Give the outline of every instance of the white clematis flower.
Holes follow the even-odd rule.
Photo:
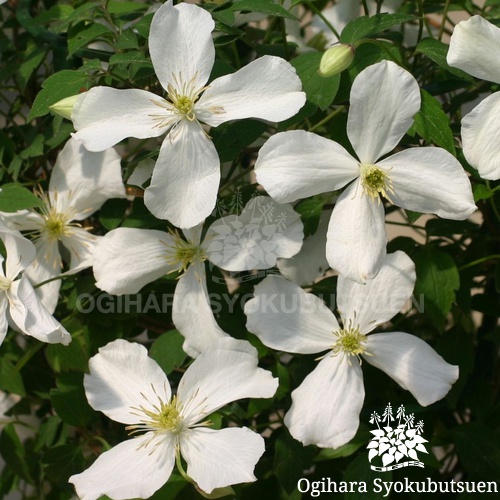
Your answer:
[[[364,282],[376,276],[386,254],[386,234],[384,224],[384,210],[380,195],[402,208],[419,212],[436,214],[443,218],[463,220],[475,210],[470,182],[459,162],[449,152],[437,147],[411,148],[380,159],[395,148],[412,123],[414,114],[420,109],[420,91],[417,83],[411,74],[392,62],[383,61],[367,68],[358,75],[352,86],[347,127],[347,134],[358,158],[354,157],[336,142],[305,131],[292,131],[275,134],[261,148],[255,167],[256,179],[277,202],[284,203],[329,191],[335,191],[350,183],[339,197],[332,215],[328,231],[326,253],[329,264],[343,275],[358,282]]]
[[[111,294],[117,295],[137,293],[145,285],[169,273],[176,271],[184,272],[176,285],[172,314],[173,322],[186,339],[183,348],[190,356],[195,357],[216,340],[227,335],[218,325],[212,313],[206,282],[205,260],[227,271],[237,272],[256,269],[268,269],[274,266],[280,257],[290,258],[300,251],[303,238],[303,225],[299,216],[290,205],[279,205],[268,197],[258,196],[249,201],[240,215],[230,215],[219,219],[210,225],[202,240],[202,225],[183,231],[184,238],[176,232],[129,228],[118,228],[107,233],[96,246],[94,254],[94,272],[97,287]]]
[[[228,121],[251,117],[273,121],[282,121],[296,114],[305,102],[305,95],[301,90],[301,83],[293,67],[283,59],[271,56],[261,57],[235,73],[218,78],[206,86],[214,63],[215,49],[211,35],[214,25],[211,15],[200,7],[183,3],[176,6],[169,0],[154,14],[149,37],[149,48],[154,68],[161,84],[167,93],[167,99],[143,90],[119,90],[103,87],[96,87],[81,95],[75,104],[72,117],[76,131],[74,138],[83,142],[89,150],[100,151],[110,147],[126,137],[147,138],[168,134],[161,147],[150,185],[145,194],[145,204],[155,216],[171,221],[175,226],[182,228],[194,227],[208,217],[215,205],[220,178],[219,156],[201,123],[214,127]]]
[[[457,24],[451,37],[447,60],[449,65],[460,69],[475,77],[500,84],[500,66],[498,59],[500,52],[500,28],[492,24],[479,16],[474,16]],[[492,180],[500,180],[500,152],[498,146],[498,137],[500,133],[500,92],[496,92],[486,98],[468,114],[463,118],[461,132],[464,155],[469,163],[478,170],[480,176],[485,179]]]
[[[257,367],[257,351],[247,342],[227,339],[198,357],[184,374],[178,387],[177,394],[173,397],[168,379],[156,362],[147,356],[147,351],[143,346],[120,339],[105,345],[89,362],[90,374],[86,374],[84,380],[86,394],[91,406],[115,421],[125,424],[130,434],[144,433],[126,441],[99,456],[89,469],[70,478],[81,500],[94,500],[105,494],[113,499],[148,498],[168,480],[176,461],[181,465],[181,455],[187,464],[187,474],[200,489],[208,493],[216,489],[239,483],[256,481],[253,470],[264,450],[264,439],[250,429],[233,427],[220,430],[211,430],[209,415],[229,403],[242,398],[271,398],[278,387],[278,380],[273,378],[270,372]]]
[[[68,274],[73,274],[91,266],[93,262],[92,255],[94,247],[100,237],[92,234],[86,228],[82,228],[79,222],[85,219],[101,208],[105,201],[111,198],[124,198],[126,194],[121,175],[121,158],[113,148],[99,153],[87,151],[83,145],[73,140],[69,140],[59,154],[51,174],[48,193],[39,193],[45,203],[39,212],[24,210],[12,214],[2,213],[2,218],[9,227],[21,231],[27,231],[33,239],[36,249],[36,258],[25,271],[31,282],[37,284],[53,278],[61,274],[63,264],[59,248],[59,243],[68,250],[70,257]],[[37,294],[50,312],[54,311],[57,305],[61,280],[53,280],[37,289]]]
[[[359,416],[364,398],[361,358],[384,371],[400,385],[411,392],[422,406],[426,406],[444,397],[458,377],[458,368],[447,363],[427,344],[415,336],[400,332],[369,334],[376,326],[388,321],[400,310],[411,295],[415,280],[414,264],[403,251],[387,255],[378,276],[363,286],[341,276],[338,280],[337,303],[342,321],[342,328],[331,310],[317,297],[280,277],[273,276],[265,278],[255,289],[255,297],[245,305],[248,330],[256,334],[264,344],[274,349],[295,353],[310,354],[327,351],[315,369],[292,394],[292,405],[285,417],[285,422],[293,437],[305,445],[314,444],[321,447],[336,448],[345,444],[354,436],[359,424]]]
[[[69,344],[71,340],[70,334],[66,330],[47,310],[39,300],[25,272],[35,258],[35,246],[18,232],[4,228],[0,228],[0,238],[3,242],[6,252],[6,259],[0,256],[0,344],[4,340],[10,323],[12,327],[43,342]]]

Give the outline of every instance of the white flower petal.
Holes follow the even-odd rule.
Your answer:
[[[220,488],[236,484],[256,481],[253,471],[257,462],[265,451],[264,440],[260,435],[245,427],[243,428],[229,428],[218,430],[203,428],[191,429],[185,436],[181,436],[181,452],[188,465],[187,473],[204,492],[209,493],[216,488]]]
[[[434,147],[421,147],[408,149],[395,154],[378,163],[382,167],[388,172],[394,192],[391,196],[391,201],[396,205],[406,209],[426,213],[434,213],[441,217],[456,220],[464,220],[476,210],[474,203],[470,181],[460,163],[449,153],[443,149]]]
[[[155,166],[155,162],[152,158],[147,158],[138,163],[131,176],[127,180],[127,184],[135,186],[142,188],[145,183],[151,178]]]
[[[268,196],[257,196],[248,202],[240,215],[231,215],[218,219],[209,227],[204,242],[205,251],[210,262],[225,270],[236,272],[255,269],[268,269],[275,266],[278,257],[291,257],[300,251],[303,239],[303,225],[299,215],[290,204],[278,204]]]
[[[61,343],[67,346],[71,341],[71,336],[66,330],[47,310],[43,305],[37,296],[27,276],[23,275],[20,279],[12,283],[8,293],[10,305],[9,314],[19,330],[43,342],[50,343]]]
[[[29,210],[21,210],[19,211],[10,213],[4,212],[0,212],[1,220],[7,227],[9,229],[20,231],[39,231],[46,221],[40,214]]]
[[[110,450],[100,455],[90,468],[82,473],[71,476],[68,481],[75,486],[80,500],[96,500],[106,495],[115,500],[124,500],[132,498],[139,498],[146,499],[153,495],[169,478],[175,463],[175,449],[174,436],[167,434],[154,438],[151,432],[136,438],[127,440],[119,444]]]
[[[4,340],[8,330],[7,309],[9,304],[6,294],[2,293],[0,296],[0,346]]]
[[[113,148],[100,152],[89,152],[82,143],[70,139],[58,155],[55,166],[51,173],[49,188],[49,195],[51,202],[51,206],[61,213],[71,213],[71,220],[82,220],[89,216],[101,207],[108,198],[125,198],[125,189],[121,174],[121,158]]]
[[[29,278],[32,285],[37,285],[45,281],[56,277],[61,273],[62,263],[57,240],[49,240],[43,237],[35,239],[36,257],[32,264],[26,268],[25,273]],[[54,280],[34,290],[49,313],[53,313],[57,305],[59,297],[59,291],[61,284],[61,280]]]
[[[26,269],[33,261],[36,255],[36,251],[33,243],[20,234],[18,231],[0,230],[0,237],[4,244],[7,255],[5,263],[5,276],[11,280],[13,280],[18,276],[20,272]]]
[[[79,96],[73,108],[72,119],[77,132],[73,134],[73,138],[82,142],[89,151],[103,151],[113,146],[125,138],[132,137],[142,139],[159,136],[166,132],[166,128],[159,125],[159,117],[167,118],[169,113],[166,109],[155,104],[155,102],[162,102],[162,98],[152,93],[143,90],[133,89],[121,90],[99,86],[93,88]]]
[[[500,83],[500,68],[498,62],[498,55],[500,52],[500,29],[480,16],[476,15],[467,20],[457,24],[450,39],[450,45],[447,57],[447,61],[450,66],[458,68],[478,78],[498,83]]]
[[[158,218],[168,220],[178,228],[189,228],[198,224],[208,217],[215,206],[220,178],[220,163],[218,154],[212,142],[198,123],[183,120],[173,129],[163,143],[160,152],[153,174],[150,186],[146,189],[144,201],[148,209]]]
[[[344,191],[339,198],[333,211],[328,230],[327,237],[326,256],[331,267],[347,278],[362,284],[377,275],[386,253],[386,246],[385,217],[383,205],[371,199],[364,191],[358,179]]]
[[[349,139],[357,155],[362,163],[373,164],[383,155],[391,151],[398,143],[410,127],[413,121],[413,116],[419,111],[421,102],[419,86],[414,77],[408,72],[393,62],[389,61],[382,61],[363,70],[356,78],[352,86],[350,97],[350,107],[348,116],[347,131]]]
[[[498,138],[500,134],[500,122],[498,118],[500,113],[500,92],[496,92],[486,98],[468,114],[462,120],[462,130],[461,128],[463,151],[467,160],[473,167],[477,169],[479,174],[483,179],[496,180],[500,179],[500,151],[498,147]]]
[[[412,294],[416,278],[414,262],[401,250],[386,256],[378,274],[374,279],[368,281],[364,284],[360,284],[339,275],[337,287],[337,306],[346,326],[350,322],[364,334],[372,330],[378,325],[390,320],[401,310]]]
[[[177,268],[167,262],[168,246],[174,245],[171,236],[166,232],[155,230],[131,228],[118,228],[111,231],[101,238],[95,248],[93,256],[94,261],[93,269],[97,287],[107,292],[115,295],[130,294],[136,293],[145,285],[176,269]]]
[[[195,357],[219,339],[228,336],[220,327],[215,319],[212,311],[206,283],[205,263],[197,261],[189,266],[186,272],[180,277],[175,290],[172,307],[172,320],[178,330],[185,338],[183,348],[191,357]]]
[[[345,357],[328,355],[321,360],[315,370],[307,376],[299,387],[292,392],[292,406],[285,416],[285,424],[289,429],[292,436],[306,446],[312,444],[326,448],[337,448],[347,443],[355,434],[359,425],[359,416],[364,400],[363,378],[360,366],[357,360],[353,359],[350,365]]]
[[[178,91],[182,91],[182,83],[190,82],[196,90],[201,89],[207,81],[213,66],[215,57],[215,50],[211,34],[214,27],[214,22],[210,14],[205,10],[197,6],[182,3],[174,7],[172,1],[168,1],[158,9],[152,20],[149,37],[149,48],[154,68],[160,82],[165,89],[170,84]]]
[[[294,283],[300,286],[309,285],[322,276],[329,267],[326,257],[326,238],[329,221],[333,210],[328,209],[322,211],[317,229],[315,233],[305,238],[300,252],[290,258],[280,258],[277,262],[277,266],[283,276]]]
[[[182,414],[187,425],[192,425],[205,419],[212,413],[228,403],[244,398],[269,398],[274,395],[278,386],[278,379],[272,377],[270,372],[258,367],[258,357],[256,349],[246,341],[229,338],[220,339],[202,353],[186,371],[179,384],[177,395],[179,400],[183,407]]]
[[[335,317],[322,300],[312,294],[304,292],[301,288],[279,276],[268,276],[260,284],[255,287],[254,298],[245,303],[245,313],[247,317],[247,329],[258,336],[263,343],[273,349],[296,353],[308,354],[322,352],[329,348],[335,342],[332,332],[340,329]]]
[[[154,412],[153,405],[158,405],[160,397],[164,403],[170,402],[171,390],[167,377],[157,363],[149,357],[146,348],[139,344],[117,339],[100,348],[98,353],[89,360],[89,366],[90,374],[85,374],[84,383],[86,395],[90,404],[95,410],[100,411],[113,420],[126,424],[135,424],[145,417],[138,416],[137,409],[141,407]]]
[[[301,91],[302,87],[301,81],[293,67],[284,59],[268,55],[255,60],[236,72],[219,78],[213,81],[197,103],[195,109],[197,117],[203,122],[212,126],[216,126],[231,120],[247,118],[257,118],[274,122],[282,121],[295,115],[305,103],[306,99],[305,93]]]
[[[383,371],[396,381],[403,388],[409,390],[422,406],[427,406],[443,398],[449,391],[452,385],[458,378],[459,373],[458,367],[449,364],[426,343],[417,337],[406,333],[397,332],[370,335],[367,339],[367,351],[372,356],[364,356],[365,360]]]
[[[73,274],[89,267],[93,266],[93,255],[96,244],[103,237],[94,235],[83,229],[78,227],[72,227],[70,234],[62,236],[61,239],[63,246],[67,248],[70,254],[70,269],[64,273],[64,275]]]
[[[289,131],[276,134],[269,139],[260,150],[255,166],[255,172],[257,180],[275,200],[281,203],[291,202],[314,195],[339,189],[359,175],[358,163],[342,146],[335,142],[305,131]]]

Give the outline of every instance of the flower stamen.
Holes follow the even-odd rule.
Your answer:
[[[377,203],[381,203],[379,193],[390,202],[392,203],[389,193],[394,194],[394,192],[390,178],[387,172],[376,165],[370,164],[365,164],[359,163],[361,183],[364,189],[364,192],[371,197],[373,201],[377,200]]]

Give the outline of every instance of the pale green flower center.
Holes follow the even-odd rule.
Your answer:
[[[380,204],[380,194],[389,201],[391,201],[389,193],[394,193],[391,181],[388,173],[377,166],[372,164],[359,164],[361,183],[364,189],[365,193],[371,197],[373,201],[377,200]]]
[[[178,266],[182,272],[186,271],[187,267],[191,264],[197,261],[203,262],[207,258],[203,249],[199,246],[182,238],[178,232],[170,230],[170,233],[174,242],[170,245],[166,243],[167,251],[166,259],[169,264],[174,266]]]
[[[68,220],[65,214],[60,213],[55,211],[52,208],[45,217],[45,223],[43,227],[43,230],[47,236],[48,240],[51,241],[60,240],[64,236],[68,234]]]
[[[134,415],[142,417],[139,424],[132,425],[125,428],[132,434],[142,431],[147,431],[160,432],[167,431],[176,434],[180,433],[184,428],[180,405],[177,400],[175,395],[168,404],[158,398],[159,402],[153,406],[153,411],[142,406],[138,408],[134,407]]]
[[[8,278],[1,276],[0,277],[0,291],[6,291],[10,288],[11,284],[11,280],[8,279]]]
[[[334,332],[334,335],[338,338],[331,348],[334,355],[341,353],[351,356],[359,356],[362,354],[366,354],[366,335],[360,333],[359,328],[348,327]]]
[[[185,117],[190,121],[194,121],[196,117],[194,111],[194,101],[187,96],[178,96],[177,100],[173,101],[173,105],[179,114]]]

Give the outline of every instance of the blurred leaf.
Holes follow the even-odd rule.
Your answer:
[[[460,287],[459,274],[457,268],[453,260],[449,255],[445,253],[430,247],[426,247],[414,254],[413,258],[416,268],[417,279],[414,292],[416,299],[420,303],[419,295],[423,295],[425,312],[428,315],[439,330],[443,329],[446,317],[450,310],[455,297],[455,291]]]
[[[44,464],[46,464],[44,471],[49,478],[59,483],[66,483],[71,475],[82,472],[85,465],[85,460],[80,447],[72,444],[63,444],[47,450],[42,459]]]
[[[29,483],[33,483],[33,479],[27,462],[26,451],[16,432],[15,428],[13,424],[7,424],[3,429],[0,438],[0,453],[6,464],[9,468],[23,479]]]
[[[182,348],[184,337],[176,330],[171,330],[164,333],[158,337],[152,345],[149,353],[150,357],[156,361],[168,376],[175,368],[181,367],[186,355]]]
[[[321,449],[319,453],[313,461],[317,462],[350,456],[363,446],[366,446],[372,436],[366,426],[360,426],[356,434],[349,443],[346,444],[335,449]]]
[[[268,128],[267,124],[257,120],[247,119],[236,122],[224,124],[212,129],[210,132],[213,142],[219,154],[221,163],[231,161],[242,152],[242,149],[258,139]]]
[[[430,37],[420,40],[414,52],[423,54],[444,69],[462,79],[469,81],[473,81],[475,79],[460,69],[454,68],[448,65],[446,58],[449,46],[439,40]]]
[[[67,347],[60,344],[49,344],[45,350],[45,353],[47,360],[55,372],[74,370],[84,372],[88,370],[88,361],[89,355],[87,347],[83,343],[82,336],[74,337],[72,341]],[[70,329],[70,330],[74,335],[74,330]]]
[[[12,213],[20,210],[44,206],[44,202],[30,191],[19,184],[13,183],[5,184],[0,187],[0,211]]]
[[[416,16],[400,13],[392,14],[382,13],[369,17],[365,16],[357,18],[348,23],[341,33],[340,40],[341,43],[352,44],[366,37],[381,33],[386,30],[394,26],[402,24],[409,21],[415,20]]]
[[[433,143],[445,149],[455,156],[456,153],[453,134],[450,127],[450,121],[448,117],[442,109],[440,102],[421,88],[421,95],[422,101],[420,111],[415,115],[414,120],[413,128],[426,142]]]
[[[299,213],[304,226],[304,238],[315,233],[318,227],[320,217],[326,200],[321,196],[314,196],[301,202],[295,207],[295,211]]]
[[[350,462],[345,471],[343,478],[348,484],[351,481],[357,481],[358,483],[363,482],[368,485],[372,485],[375,478],[387,482],[392,482],[392,472],[378,472],[371,470],[368,458],[368,452],[363,452],[357,456],[354,460]],[[347,500],[366,500],[366,493],[356,490],[357,491],[344,493],[344,498]]]
[[[290,62],[295,68],[302,82],[304,92],[306,93],[308,101],[318,106],[323,110],[327,109],[329,105],[333,102],[338,90],[340,82],[340,74],[325,78],[319,75],[318,71],[322,53],[318,52],[312,52],[299,55]]]
[[[22,61],[18,69],[16,77],[20,87],[20,89],[24,91],[30,77],[36,69],[43,61],[47,54],[47,47],[43,46],[39,46],[33,43],[28,48],[22,57]]]
[[[63,70],[48,77],[42,84],[42,89],[36,97],[28,117],[28,122],[49,112],[49,107],[64,98],[76,95],[82,91],[87,90],[90,84],[90,80],[85,73],[74,70]]]
[[[25,396],[26,394],[22,377],[20,373],[5,356],[0,359],[0,390],[4,390],[18,395]]]
[[[231,10],[236,11],[242,11],[257,12],[265,14],[269,16],[282,17],[294,20],[298,19],[286,9],[275,3],[274,0],[237,0],[232,4]]]
[[[299,442],[292,438],[288,432],[284,428],[279,435],[275,443],[274,469],[279,482],[284,489],[289,493],[293,491],[297,488],[297,484],[300,478],[303,477],[303,466],[301,458],[304,448]]]
[[[73,26],[68,33],[68,55],[71,56],[79,49],[86,46],[91,42],[105,34],[111,34],[110,29],[105,25],[98,23],[92,23],[86,24],[86,22],[82,21]]]
[[[50,399],[55,411],[62,420],[70,425],[81,426],[87,425],[94,416],[94,412],[88,403],[85,394],[83,383],[83,373],[75,372],[67,372],[59,375],[56,380],[57,389],[50,390]]]
[[[474,202],[491,198],[494,194],[493,190],[487,186],[483,184],[474,184],[473,187]]]
[[[128,200],[124,199],[108,199],[101,208],[99,212],[99,221],[102,225],[102,226],[108,230],[114,229],[120,226],[125,217],[125,211],[129,208],[129,204]]]
[[[476,480],[493,481],[498,480],[498,473],[500,470],[500,438],[493,430],[484,424],[476,422],[459,425],[451,433],[452,438],[456,445],[460,461],[471,479]]]

